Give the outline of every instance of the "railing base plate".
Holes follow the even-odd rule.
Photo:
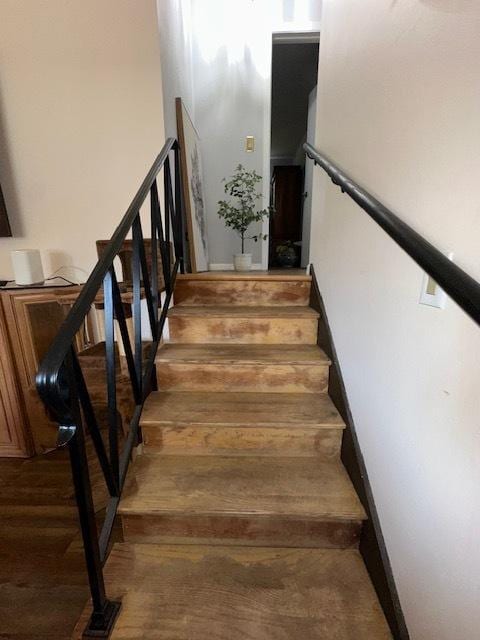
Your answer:
[[[121,606],[121,602],[108,601],[101,616],[95,613],[91,616],[87,626],[82,635],[83,638],[108,638],[112,631],[116,620],[119,614]]]

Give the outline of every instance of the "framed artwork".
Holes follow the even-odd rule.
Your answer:
[[[205,202],[201,156],[198,134],[181,98],[176,97],[176,108],[177,131],[180,148],[180,158],[183,181],[183,198],[185,206],[186,220],[187,225],[190,266],[193,273],[208,270],[208,253]]]
[[[12,235],[7,213],[2,191],[1,186],[0,187],[0,237],[9,237]]]

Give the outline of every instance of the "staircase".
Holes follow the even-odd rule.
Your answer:
[[[147,399],[141,421],[145,449],[130,472],[135,479],[119,505],[125,542],[115,544],[104,570],[110,597],[122,600],[122,608],[111,637],[115,639],[196,640],[376,640],[392,638],[357,547],[365,512],[339,459],[344,424],[327,393],[330,361],[317,345],[318,315],[309,305],[310,277],[302,273],[239,274],[215,273],[178,275],[174,296],[175,305],[169,312],[170,340],[159,348],[156,362],[158,387]],[[77,638],[87,621],[88,611],[78,625]]]

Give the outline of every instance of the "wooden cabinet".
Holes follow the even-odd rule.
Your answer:
[[[27,426],[21,391],[15,372],[14,360],[9,346],[7,328],[3,311],[0,306],[0,456],[23,457],[30,455],[33,449]]]
[[[0,456],[13,456],[26,457],[44,452],[56,446],[57,425],[49,419],[35,388],[35,376],[40,362],[81,287],[41,287],[43,288],[1,290],[0,298]],[[88,331],[84,331],[77,337],[79,350],[89,345]]]

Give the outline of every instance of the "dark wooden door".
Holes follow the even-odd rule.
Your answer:
[[[270,223],[269,262],[270,267],[276,266],[275,251],[277,246],[286,241],[301,241],[302,233],[303,174],[302,166],[292,165],[274,167],[272,182],[272,203],[276,212],[271,216]]]

